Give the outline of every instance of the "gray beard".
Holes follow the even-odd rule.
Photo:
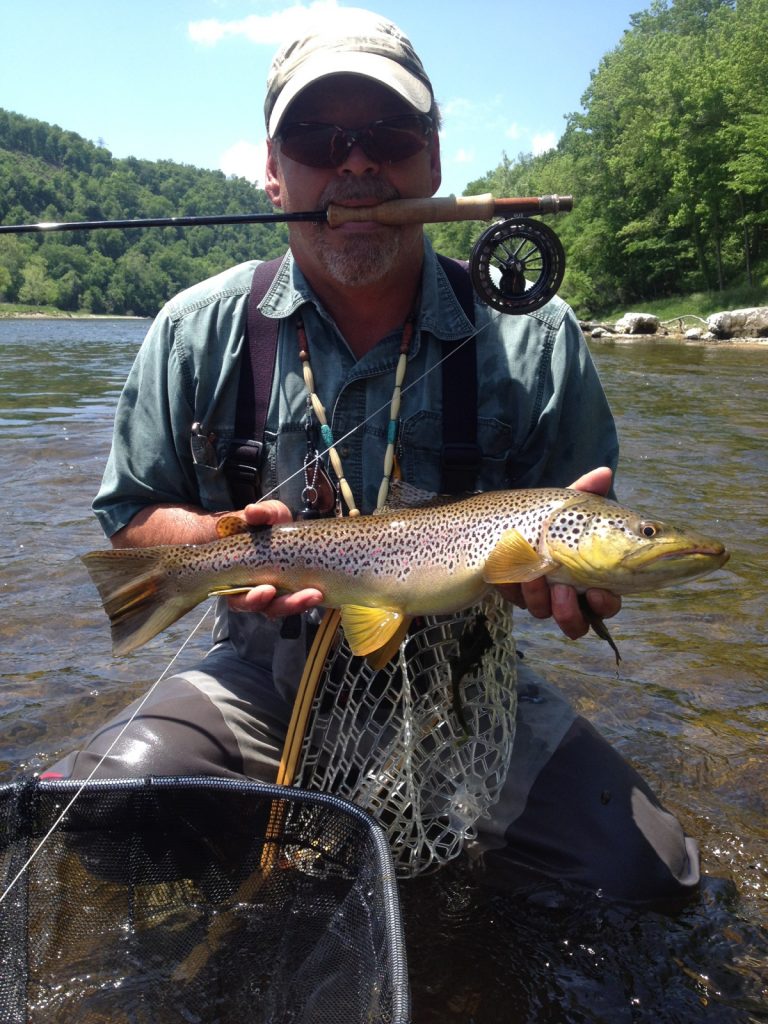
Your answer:
[[[401,238],[398,230],[388,230],[385,235],[376,238],[350,237],[342,250],[327,245],[324,237],[318,240],[317,254],[325,270],[340,284],[351,287],[370,285],[384,278],[398,262],[401,248]]]
[[[325,269],[334,279],[344,286],[357,287],[373,284],[385,277],[396,265],[400,257],[402,242],[402,234],[399,228],[390,229],[374,236],[348,235],[342,249],[331,245],[326,228],[319,225],[315,240],[317,256]],[[374,180],[368,183],[356,182],[332,182],[321,196],[321,205],[324,209],[329,203],[352,199],[375,199],[382,202],[400,197],[397,191],[384,183]]]

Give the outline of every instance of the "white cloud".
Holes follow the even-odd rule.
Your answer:
[[[201,45],[214,46],[227,36],[241,36],[258,45],[277,46],[289,39],[298,37],[312,31],[315,25],[327,25],[329,20],[350,13],[350,8],[339,8],[337,0],[314,0],[307,5],[297,4],[269,15],[250,15],[242,19],[227,21],[212,19],[190,22],[188,26],[188,33],[191,40]]]
[[[555,132],[551,131],[545,133],[535,134],[532,139],[532,152],[534,156],[540,155],[554,148],[557,143],[557,136]]]
[[[519,138],[521,134],[521,129],[518,123],[514,122],[507,127],[505,131],[505,135],[509,138],[515,140]]]
[[[467,164],[472,163],[475,159],[475,155],[474,151],[460,148],[455,151],[452,157],[452,162],[456,164]]]
[[[244,140],[240,140],[226,150],[219,158],[219,168],[225,175],[230,176],[242,177],[256,184],[263,184],[266,161],[266,142],[255,144]]]
[[[459,97],[449,100],[444,103],[440,103],[440,109],[444,118],[467,116],[473,112],[474,104],[468,99]]]

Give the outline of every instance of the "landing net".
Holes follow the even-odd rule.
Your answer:
[[[405,1024],[410,1019],[407,971],[392,860],[383,831],[367,814],[337,798],[243,781],[196,778],[91,781],[0,907],[0,1020],[5,1024],[252,1024],[361,1024]],[[82,783],[36,780],[0,787],[0,881],[3,891]]]
[[[387,832],[398,876],[411,876],[453,859],[476,833],[477,821],[498,798],[510,759],[515,730],[516,694],[516,656],[509,605],[494,594],[475,607],[450,619],[426,618],[414,624],[397,657],[378,672],[364,659],[354,657],[339,630],[322,672],[303,746],[296,782],[304,789],[334,792],[371,812]]]

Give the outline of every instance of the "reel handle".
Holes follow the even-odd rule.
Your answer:
[[[390,225],[395,225],[472,220],[490,220],[497,216],[506,217],[529,214],[550,214],[571,211],[574,197],[554,195],[537,197],[495,198],[489,193],[478,196],[455,196],[392,200],[374,206],[360,207],[346,207],[330,204],[327,211],[327,222],[333,229],[345,223],[369,221]]]

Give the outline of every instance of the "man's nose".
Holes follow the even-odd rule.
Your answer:
[[[377,173],[380,168],[381,164],[368,155],[359,143],[355,142],[348,150],[343,160],[337,167],[338,174],[350,174],[361,175],[373,173]]]

